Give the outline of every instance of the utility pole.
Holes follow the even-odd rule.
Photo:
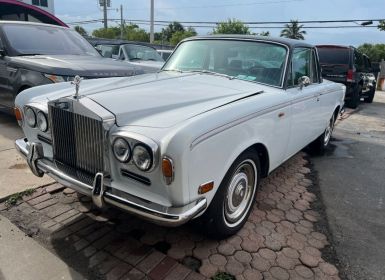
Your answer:
[[[103,2],[103,6],[104,22],[104,28],[106,29],[108,28],[107,21],[107,0],[102,0]]]
[[[121,19],[120,17],[121,23],[121,30],[120,39],[123,39],[124,21],[123,20],[123,7],[124,6],[120,5],[120,15]]]
[[[150,20],[151,24],[150,22],[150,43],[153,43],[154,41],[154,0],[150,0],[151,2],[151,13],[150,18],[151,16]]]

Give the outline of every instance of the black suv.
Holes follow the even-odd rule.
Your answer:
[[[376,84],[376,79],[374,78],[373,71],[370,60],[367,56],[358,51],[356,48],[349,46],[325,45],[318,45],[317,48],[322,69],[322,76],[326,79],[346,85],[346,93],[345,98],[347,107],[356,108],[359,104],[361,98],[364,98],[365,102],[372,103],[375,94]]]
[[[8,112],[12,112],[16,95],[23,90],[32,87],[46,84],[70,81],[77,75],[87,79],[109,77],[119,77],[145,73],[142,69],[131,64],[102,57],[86,40],[75,31],[68,28],[38,23],[24,22],[0,21],[0,109],[4,109]]]

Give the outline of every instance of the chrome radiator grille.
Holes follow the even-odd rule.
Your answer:
[[[54,159],[63,164],[76,169],[93,175],[104,170],[103,148],[104,142],[104,135],[102,123],[101,121],[64,110],[53,106],[49,106],[49,116],[51,123],[51,130],[52,132]]]

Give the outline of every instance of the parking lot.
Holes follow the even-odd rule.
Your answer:
[[[196,221],[179,228],[164,228],[144,221],[119,210],[111,208],[101,211],[92,206],[90,199],[55,183],[46,176],[40,179],[33,176],[26,165],[17,154],[12,141],[21,136],[21,131],[12,117],[0,114],[2,154],[7,153],[7,157],[2,157],[2,202],[0,206],[0,215],[8,219],[25,233],[26,237],[35,240],[44,248],[59,257],[70,269],[72,279],[201,279],[233,276],[237,279],[364,279],[381,279],[382,240],[378,231],[382,224],[381,181],[380,166],[363,165],[359,162],[369,160],[376,164],[376,158],[381,156],[381,147],[373,158],[372,149],[382,146],[383,123],[379,118],[384,100],[384,92],[378,92],[375,102],[369,105],[362,103],[357,111],[348,109],[338,121],[331,147],[325,157],[309,157],[304,151],[298,154],[276,170],[262,182],[252,214],[243,229],[237,235],[225,240],[213,240],[207,238]],[[6,203],[10,195],[29,188],[37,188],[32,194],[26,195],[13,206]],[[371,172],[368,188],[362,190],[366,198],[359,194],[361,185],[365,185],[359,173]],[[4,175],[9,169],[16,173],[10,178]],[[374,253],[376,262],[365,257],[370,253]],[[351,202],[365,207],[351,209]],[[351,169],[361,169],[352,177]],[[339,191],[334,190],[336,185],[341,186]],[[353,193],[350,186],[356,186]],[[363,221],[370,220],[369,226]],[[360,226],[355,222],[361,220]],[[374,168],[378,172],[369,171]]]
[[[142,279],[146,277],[153,279],[203,279],[215,276],[220,277],[219,272],[225,272],[239,279],[339,279],[337,268],[324,257],[330,258],[330,251],[323,256],[324,247],[329,245],[327,228],[325,218],[319,214],[320,205],[317,196],[312,192],[317,190],[306,153],[301,152],[271,174],[261,185],[254,208],[248,221],[242,230],[231,238],[219,241],[207,239],[195,222],[179,228],[164,228],[151,224],[115,209],[111,209],[101,212],[93,208],[89,199],[57,184],[37,188],[33,194],[26,196],[14,206],[10,207],[2,202],[0,214],[9,219],[29,236],[54,253],[86,278],[93,279]],[[16,123],[13,128],[17,130]]]

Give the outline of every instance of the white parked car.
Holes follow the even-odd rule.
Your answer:
[[[161,57],[162,57],[164,61],[168,61],[167,60],[170,56],[172,54],[173,50],[158,49],[157,51]]]
[[[312,46],[300,41],[248,36],[205,36],[186,39],[180,43],[160,72],[133,77],[75,81],[75,85],[64,83],[38,87],[22,92],[16,99],[16,115],[27,137],[16,141],[16,145],[36,176],[47,174],[61,183],[91,197],[96,206],[112,205],[159,224],[175,227],[199,216],[205,224],[205,231],[220,238],[233,234],[241,228],[248,218],[261,179],[310,143],[315,150],[322,151],[328,145],[335,121],[343,105],[345,86],[322,79],[316,49]]]
[[[119,49],[119,53],[117,59],[126,61],[133,65],[140,67],[147,73],[156,72],[160,70],[164,64],[165,60],[160,56],[156,49],[149,46],[134,44],[122,44]]]

